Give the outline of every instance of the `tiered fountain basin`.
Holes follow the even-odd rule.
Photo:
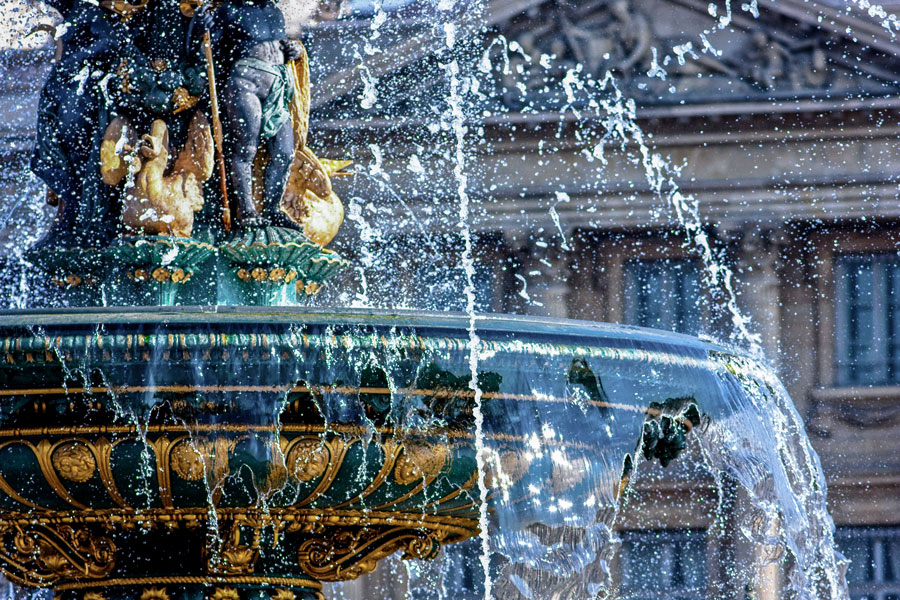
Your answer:
[[[590,522],[615,504],[637,453],[666,462],[684,448],[684,437],[696,425],[725,411],[722,390],[733,388],[743,359],[693,338],[620,326],[504,316],[478,317],[473,339],[468,316],[443,313],[326,312],[292,308],[140,308],[56,309],[0,312],[0,562],[7,577],[23,585],[51,587],[64,600],[169,599],[322,598],[322,582],[351,579],[374,569],[379,559],[399,551],[407,558],[432,559],[443,546],[476,536],[485,517],[502,535],[537,536]]]

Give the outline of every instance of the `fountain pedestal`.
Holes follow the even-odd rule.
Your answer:
[[[22,277],[31,293],[31,304],[35,306],[62,307],[101,306],[156,306],[199,305],[280,306],[304,303],[308,297],[317,294],[325,283],[347,267],[348,262],[332,251],[315,244],[299,232],[278,227],[267,227],[234,236],[226,242],[215,245],[194,239],[165,236],[135,236],[119,238],[108,248],[42,248],[28,251],[25,258],[33,264]]]

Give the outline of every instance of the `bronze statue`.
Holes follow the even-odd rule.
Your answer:
[[[178,3],[104,1],[99,4],[54,0],[68,23],[61,56],[41,94],[37,141],[32,162],[33,171],[49,186],[49,197],[61,205],[55,224],[35,248],[103,248],[125,236],[193,237],[220,242],[228,238],[227,223],[233,212],[239,236],[249,230],[281,227],[283,235],[325,246],[334,235],[343,218],[343,209],[329,182],[348,162],[320,161],[306,145],[310,105],[309,69],[303,44],[287,38],[283,15],[272,0],[228,0],[219,7],[195,0]],[[216,96],[221,100],[227,168],[222,167],[217,186],[212,185],[217,121]],[[220,204],[230,195],[235,205],[224,213],[224,223],[202,212],[195,224],[194,215],[205,203]],[[197,46],[198,21],[206,27],[204,49]],[[215,93],[214,73],[220,84],[219,94]]]
[[[102,92],[109,81],[98,75],[109,71],[116,57],[131,52],[124,26],[114,15],[99,7],[86,2],[58,2],[53,5],[66,19],[68,26],[61,38],[62,52],[41,92],[38,110],[37,138],[31,160],[31,169],[48,186],[50,203],[60,205],[56,221],[44,237],[38,242],[37,246],[88,246],[100,243],[111,236],[109,203],[102,198],[104,191],[99,184],[99,174],[91,172],[109,112]]]
[[[228,0],[215,12],[204,11],[199,13],[205,27],[211,32],[219,77],[225,82],[222,91],[226,153],[231,196],[235,199],[236,224],[239,229],[273,226],[302,229],[301,225],[287,215],[280,207],[295,158],[306,165],[310,187],[319,197],[327,197],[331,192],[327,173],[319,161],[305,149],[305,125],[297,126],[292,120],[291,112],[298,95],[305,92],[298,84],[297,61],[305,61],[305,51],[299,42],[287,38],[282,13],[272,0]],[[264,163],[263,185],[259,210],[254,199],[253,181],[255,163],[260,167],[258,153],[261,144],[268,155]]]

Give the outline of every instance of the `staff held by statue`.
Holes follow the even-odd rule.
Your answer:
[[[210,98],[210,105],[213,129],[213,136],[215,144],[221,191],[222,215],[223,225],[226,232],[231,231],[231,214],[227,189],[227,179],[223,146],[224,141],[222,125],[219,110],[211,38],[209,28],[205,26],[202,40],[207,66],[207,70]],[[203,11],[211,10],[211,5],[207,3],[199,6],[196,14],[201,15]]]

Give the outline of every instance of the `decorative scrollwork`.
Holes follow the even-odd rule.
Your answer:
[[[0,532],[0,560],[10,569],[7,573],[13,580],[32,585],[47,585],[62,579],[101,579],[107,576],[115,567],[116,549],[111,540],[96,534],[93,530],[65,525],[11,525]]]
[[[315,588],[316,580],[348,580],[375,569],[378,560],[398,551],[408,558],[428,558],[437,553],[440,544],[466,539],[478,532],[472,505],[439,514],[432,508],[443,506],[437,497],[426,514],[418,509],[400,509],[399,504],[423,495],[424,487],[443,474],[459,479],[447,471],[457,447],[438,443],[436,437],[400,438],[386,434],[368,459],[371,470],[352,492],[339,497],[329,493],[348,466],[360,460],[353,446],[363,443],[354,429],[346,435],[310,430],[265,439],[276,445],[254,465],[254,490],[261,502],[252,506],[218,505],[229,471],[243,475],[247,457],[243,446],[237,446],[250,436],[237,430],[192,432],[177,428],[152,432],[144,440],[151,450],[160,506],[133,510],[130,495],[123,497],[117,489],[132,470],[132,431],[79,432],[67,430],[0,441],[0,452],[12,446],[37,458],[30,463],[34,481],[45,482],[64,503],[53,505],[24,484],[21,477],[15,480],[16,488],[0,477],[0,492],[32,510],[0,511],[0,564],[15,582],[64,590],[112,588],[116,586],[134,587],[129,596],[136,600],[171,600],[175,592],[168,592],[189,576],[181,571],[196,565],[171,564],[172,571],[151,578],[135,576],[129,562],[115,568],[116,547],[130,556],[134,532],[140,530],[159,537],[173,535],[201,553],[205,573],[190,572],[197,582],[209,584],[206,600],[235,600],[225,596],[231,588],[244,597],[240,585],[263,583],[271,585],[264,600],[294,600],[289,594],[305,597],[293,588]],[[271,566],[261,558],[278,545],[297,556],[294,569],[301,569],[310,583],[299,585],[270,574]],[[214,523],[201,495],[188,496],[186,481],[205,483],[216,511]],[[205,523],[220,530],[219,543],[211,543],[203,534]],[[25,494],[44,504],[31,506]],[[212,596],[216,585],[221,591],[219,599]],[[262,506],[272,497],[277,504]],[[104,488],[109,497],[97,498]],[[411,484],[400,490],[398,481]],[[276,506],[287,498],[289,505]]]
[[[440,550],[440,536],[434,532],[411,530],[406,528],[377,529],[347,529],[339,531],[328,537],[319,537],[304,542],[299,549],[299,566],[309,575],[323,581],[337,581],[350,580],[371,572],[376,568],[378,561],[399,550],[403,550],[403,559],[432,559]]]

